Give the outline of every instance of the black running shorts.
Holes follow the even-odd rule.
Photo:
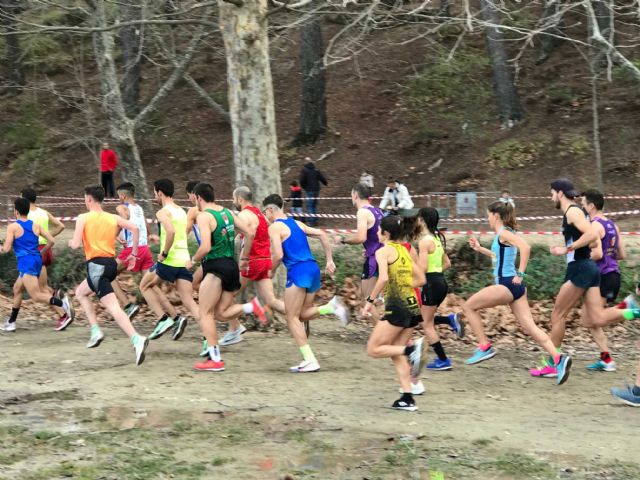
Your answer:
[[[237,263],[233,258],[225,257],[215,259],[205,260],[202,264],[203,272],[205,276],[208,274],[213,274],[221,280],[223,290],[229,292],[235,292],[241,288],[239,267]]]
[[[419,310],[417,305],[412,308],[400,302],[387,301],[385,303],[385,311],[382,319],[387,321],[394,326],[404,328],[415,328],[422,320]]]
[[[608,304],[613,304],[619,293],[621,285],[621,277],[619,272],[610,272],[600,276],[600,287],[601,297],[605,298]]]
[[[101,257],[97,257],[86,262],[87,277],[87,281],[90,288],[96,295],[100,299],[109,294],[114,293],[111,282],[114,281],[117,275],[117,264],[115,258]]]
[[[595,287],[599,287],[600,283],[600,273],[599,269],[594,261],[590,259],[581,259],[570,262],[567,266],[565,281],[570,281],[575,287],[586,290]]]
[[[422,288],[421,296],[422,298],[422,304],[425,306],[439,306],[445,299],[448,293],[448,285],[443,274],[439,272],[432,273],[427,273],[426,277],[427,281],[425,285]]]

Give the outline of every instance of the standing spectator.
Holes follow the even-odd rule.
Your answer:
[[[509,191],[505,189],[501,191],[501,196],[498,200],[503,202],[508,203],[515,209],[515,203],[511,195],[510,191]]]
[[[298,181],[294,180],[290,182],[290,194],[289,196],[292,203],[291,212],[295,219],[297,214],[298,215],[303,213],[302,188],[299,185]]]
[[[402,209],[412,209],[414,205],[406,186],[396,179],[390,178],[387,183],[387,186],[384,192],[382,201],[379,208],[382,210],[391,210],[395,212]]]
[[[311,215],[308,220],[308,225],[315,226],[318,222],[318,218],[313,216],[317,213],[317,199],[319,196],[322,182],[325,186],[328,184],[326,179],[320,171],[316,169],[314,163],[307,157],[307,162],[304,166],[299,176],[300,185],[304,192],[306,203],[306,207],[307,213]]]
[[[374,178],[372,174],[367,171],[363,171],[363,172],[360,177],[359,183],[367,186],[372,189],[374,188]]]
[[[104,142],[102,145],[102,149],[100,155],[101,183],[107,198],[115,198],[115,193],[114,172],[118,164],[118,159],[116,153],[111,148],[109,142]]]

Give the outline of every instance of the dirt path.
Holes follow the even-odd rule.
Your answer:
[[[200,342],[193,324],[179,343],[163,338],[152,343],[145,364],[135,368],[129,343],[116,328],[107,327],[107,340],[96,350],[86,350],[87,327],[75,325],[62,334],[35,325],[0,337],[0,440],[0,478],[43,479],[67,478],[108,479],[223,478],[253,479],[300,478],[344,479],[405,478],[585,478],[640,479],[637,432],[638,411],[618,404],[608,395],[608,387],[621,383],[633,373],[632,355],[618,355],[620,369],[611,375],[585,372],[586,355],[577,355],[573,374],[567,385],[556,387],[553,380],[533,381],[524,369],[535,360],[531,353],[501,350],[495,359],[475,367],[465,367],[460,363],[471,350],[466,345],[452,352],[457,366],[452,372],[426,373],[427,395],[418,398],[418,413],[397,412],[386,408],[397,396],[397,387],[389,361],[366,358],[362,342],[337,341],[322,333],[334,331],[334,324],[328,320],[315,326],[312,342],[323,368],[320,373],[295,376],[287,373],[287,367],[299,361],[296,349],[287,334],[246,333],[246,341],[223,351],[228,370],[220,374],[195,373],[191,370]]]

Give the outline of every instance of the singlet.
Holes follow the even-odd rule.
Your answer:
[[[582,232],[578,228],[573,225],[568,223],[566,214],[571,207],[579,208],[582,213],[587,217],[586,213],[580,206],[573,204],[568,207],[563,216],[562,231],[565,241],[565,246],[570,246],[582,236]],[[588,245],[579,248],[574,251],[567,253],[566,258],[567,263],[570,263],[576,260],[590,259],[590,248]]]
[[[31,220],[42,228],[47,232],[49,231],[49,216],[47,211],[39,207],[35,207],[37,208],[30,210],[27,216],[28,219]],[[39,236],[39,245],[45,245],[49,242],[43,236]]]
[[[493,274],[496,279],[504,277],[515,277],[517,273],[515,264],[517,253],[517,247],[507,245],[500,242],[500,235],[505,228],[503,226],[495,235],[491,248],[493,255],[493,260],[494,264],[493,269]],[[507,228],[507,230],[513,232],[513,230]]]
[[[211,248],[208,254],[206,255],[205,260],[212,260],[225,257],[230,258],[234,258],[234,244],[235,234],[234,219],[229,209],[223,208],[220,212],[212,209],[206,209],[205,211],[213,216],[216,221],[216,229],[211,232]]]
[[[139,230],[139,237],[138,246],[144,246],[148,245],[147,236],[146,222],[143,209],[140,205],[134,205],[126,203],[125,204],[129,210],[129,220],[137,226]],[[133,247],[133,236],[131,232],[125,229],[123,230],[124,238],[128,247]]]
[[[444,253],[444,251],[441,240],[437,235],[426,234],[422,239],[428,239],[434,242],[435,246],[434,252],[428,254],[428,273],[443,273],[443,265],[442,261]]]
[[[364,253],[365,257],[369,257],[374,256],[376,251],[383,246],[378,237],[378,232],[380,223],[383,217],[383,212],[378,208],[371,205],[364,205],[362,208],[369,210],[373,214],[374,220],[372,227],[367,229],[366,238],[365,242],[363,244],[365,251]]]
[[[270,240],[268,230],[268,224],[264,216],[261,212],[260,209],[254,206],[246,206],[245,209],[250,211],[255,214],[259,222],[255,234],[251,250],[249,254],[249,259],[269,259],[271,256],[271,251]]]
[[[175,231],[173,243],[165,260],[161,262],[164,265],[175,267],[185,267],[190,258],[188,247],[187,234],[187,214],[182,208],[174,204],[168,204],[163,207],[171,214],[171,221]],[[160,248],[163,249],[166,241],[166,230],[161,228],[161,223],[158,224],[160,232]]]
[[[13,244],[13,248],[16,258],[23,257],[29,255],[39,255],[38,247],[39,245],[38,238],[33,231],[34,222],[31,220],[22,220],[18,219],[16,222],[23,229],[23,234],[18,238],[14,238]]]
[[[602,275],[613,272],[620,272],[617,257],[617,251],[619,239],[617,230],[616,230],[614,222],[610,220],[605,220],[599,217],[596,217],[592,220],[598,222],[603,226],[605,233],[604,237],[601,239],[602,247],[602,258],[596,262]]]
[[[419,308],[415,290],[413,286],[413,280],[412,259],[408,250],[404,245],[394,242],[388,242],[387,245],[393,247],[396,251],[398,255],[397,259],[392,263],[388,265],[388,281],[385,287],[384,295],[386,305],[399,305],[417,310]]]
[[[118,233],[117,216],[113,214],[102,211],[92,211],[84,214],[83,244],[87,261],[96,258],[111,258],[115,257],[115,244]]]
[[[290,229],[290,236],[282,243],[283,253],[284,253],[283,262],[287,268],[289,268],[299,263],[314,261],[315,263],[315,259],[311,251],[306,234],[292,217],[285,219],[278,219],[275,221],[284,223]]]

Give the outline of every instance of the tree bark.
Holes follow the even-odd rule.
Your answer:
[[[327,125],[326,102],[325,85],[326,87],[325,71],[323,63],[324,51],[320,19],[319,15],[315,15],[303,25],[301,37],[301,59],[303,79],[301,108],[299,132],[291,145],[295,147],[314,143],[322,135],[326,132]]]
[[[597,28],[601,36],[605,38],[611,46],[615,44],[612,26],[612,12],[608,1],[600,0],[590,0],[593,9],[594,15],[590,20],[590,29],[592,33],[595,29],[593,21],[597,22]],[[605,68],[611,60],[609,49],[605,48],[601,45],[595,44],[592,53],[591,61],[595,69]],[[589,36],[593,40],[593,33]]]
[[[131,118],[135,116],[139,111],[140,85],[141,75],[142,41],[138,26],[132,25],[128,25],[121,28],[119,33],[122,51],[122,58],[124,66],[124,71],[121,82],[122,98],[124,103],[126,115]],[[142,19],[142,9],[139,0],[121,0],[118,4],[121,22],[127,22],[136,21]]]
[[[252,189],[257,202],[261,202],[264,197],[272,193],[281,193],[280,169],[277,151],[277,143],[272,82],[269,58],[269,46],[267,32],[267,0],[243,1],[239,6],[219,0],[219,23],[225,45],[227,62],[229,112],[231,117],[235,181]]]
[[[512,70],[508,64],[508,57],[502,32],[499,27],[500,23],[500,15],[494,4],[494,0],[481,0],[481,14],[484,21],[488,24],[485,28],[486,44],[492,71],[498,111],[502,126],[511,127],[524,118],[517,89],[514,83]]]
[[[544,31],[540,36],[538,48],[538,52],[535,63],[539,65],[548,60],[557,46],[561,44],[562,40],[560,37],[564,36],[563,28],[563,24],[560,7],[562,0],[548,0],[545,7],[540,23],[541,27]]]
[[[25,78],[21,60],[22,54],[19,41],[19,37],[17,33],[12,33],[17,30],[16,25],[16,15],[19,11],[18,0],[2,0],[0,3],[0,23],[4,26],[6,33],[5,37],[6,49],[6,66],[8,75],[6,92],[15,95],[21,93],[25,84]]]

